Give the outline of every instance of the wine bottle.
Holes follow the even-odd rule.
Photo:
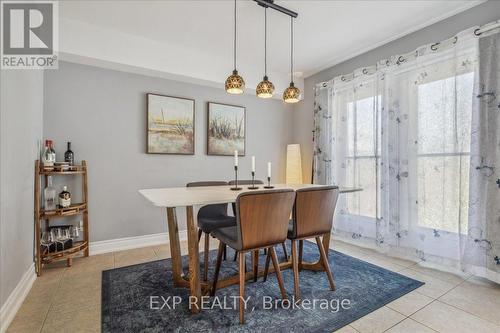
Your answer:
[[[52,176],[48,176],[47,179],[47,184],[45,189],[44,190],[44,208],[46,211],[49,210],[55,210],[56,208],[56,191],[54,187],[52,185]]]
[[[67,149],[64,155],[64,160],[70,164],[68,165],[74,165],[74,154],[72,150],[71,149],[71,142],[67,142]]]
[[[63,190],[59,195],[59,205],[61,208],[65,208],[70,206],[71,204],[71,197],[70,193],[67,189],[67,186],[65,186],[64,185]]]

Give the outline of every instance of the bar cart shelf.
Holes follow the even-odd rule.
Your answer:
[[[43,219],[47,219],[60,217],[77,215],[82,213],[86,210],[87,204],[85,203],[79,203],[77,204],[73,204],[68,207],[64,208],[58,208],[54,210],[47,210],[41,209],[40,212],[40,218]]]
[[[42,259],[42,264],[46,264],[50,263],[54,261],[62,260],[66,259],[66,260],[70,259],[74,256],[79,254],[84,251],[88,248],[88,241],[79,241],[74,243],[72,247],[61,251],[47,253],[46,249],[42,251],[41,255]]]
[[[87,162],[82,160],[81,165],[69,165],[44,167],[40,160],[35,160],[35,189],[34,204],[35,210],[34,214],[35,230],[35,266],[37,275],[40,276],[44,265],[55,261],[66,260],[69,268],[72,264],[72,258],[83,253],[85,257],[89,257],[89,233],[88,210],[87,171]],[[61,175],[81,175],[82,181],[82,202],[73,204],[65,208],[57,208],[54,210],[46,210],[41,207],[42,201],[42,176],[46,186],[47,182],[48,176],[58,176]],[[48,230],[52,220],[65,217],[78,215],[82,214],[83,225],[82,236],[82,240],[73,242],[72,247],[56,252],[48,252],[48,249],[41,244],[41,236],[42,230]]]

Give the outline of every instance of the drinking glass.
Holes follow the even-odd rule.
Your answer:
[[[54,230],[55,236],[57,241],[62,240],[63,236],[62,233],[62,229],[60,228],[55,228]]]
[[[41,241],[41,245],[47,247],[47,253],[50,252],[50,247],[53,243],[54,245],[55,238],[53,233],[51,232],[43,232],[42,235]]]
[[[50,232],[50,236],[53,240],[54,244],[57,240],[57,236],[54,229],[51,229]]]
[[[70,228],[64,228],[63,231],[63,235],[66,242],[68,240],[71,239]]]
[[[75,226],[72,226],[70,230],[71,234],[71,238],[75,239],[79,237],[79,228]]]
[[[60,243],[61,244],[61,248],[59,251],[65,250],[64,249],[64,244],[66,240],[65,237],[64,233],[62,228],[57,228],[56,227],[55,232],[56,243]]]

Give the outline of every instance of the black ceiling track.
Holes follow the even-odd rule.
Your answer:
[[[295,12],[283,7],[276,4],[274,4],[274,0],[254,0],[257,4],[261,6],[266,8],[270,8],[280,12],[289,16],[295,18],[299,15]]]

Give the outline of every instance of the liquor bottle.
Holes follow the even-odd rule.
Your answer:
[[[47,210],[55,210],[56,208],[56,191],[54,187],[52,185],[52,176],[48,176],[47,179],[47,185],[45,189],[44,190],[44,209]]]
[[[44,167],[53,167],[56,160],[56,156],[55,151],[53,148],[53,144],[52,140],[46,140],[45,143],[45,147],[44,152],[42,158],[42,160]]]
[[[70,164],[68,165],[74,165],[74,154],[72,150],[71,149],[71,142],[67,142],[67,149],[64,155],[64,160]]]
[[[65,186],[64,185],[63,190],[59,195],[59,205],[61,208],[65,208],[70,206],[71,204],[71,197],[70,193],[67,189],[67,186]]]

